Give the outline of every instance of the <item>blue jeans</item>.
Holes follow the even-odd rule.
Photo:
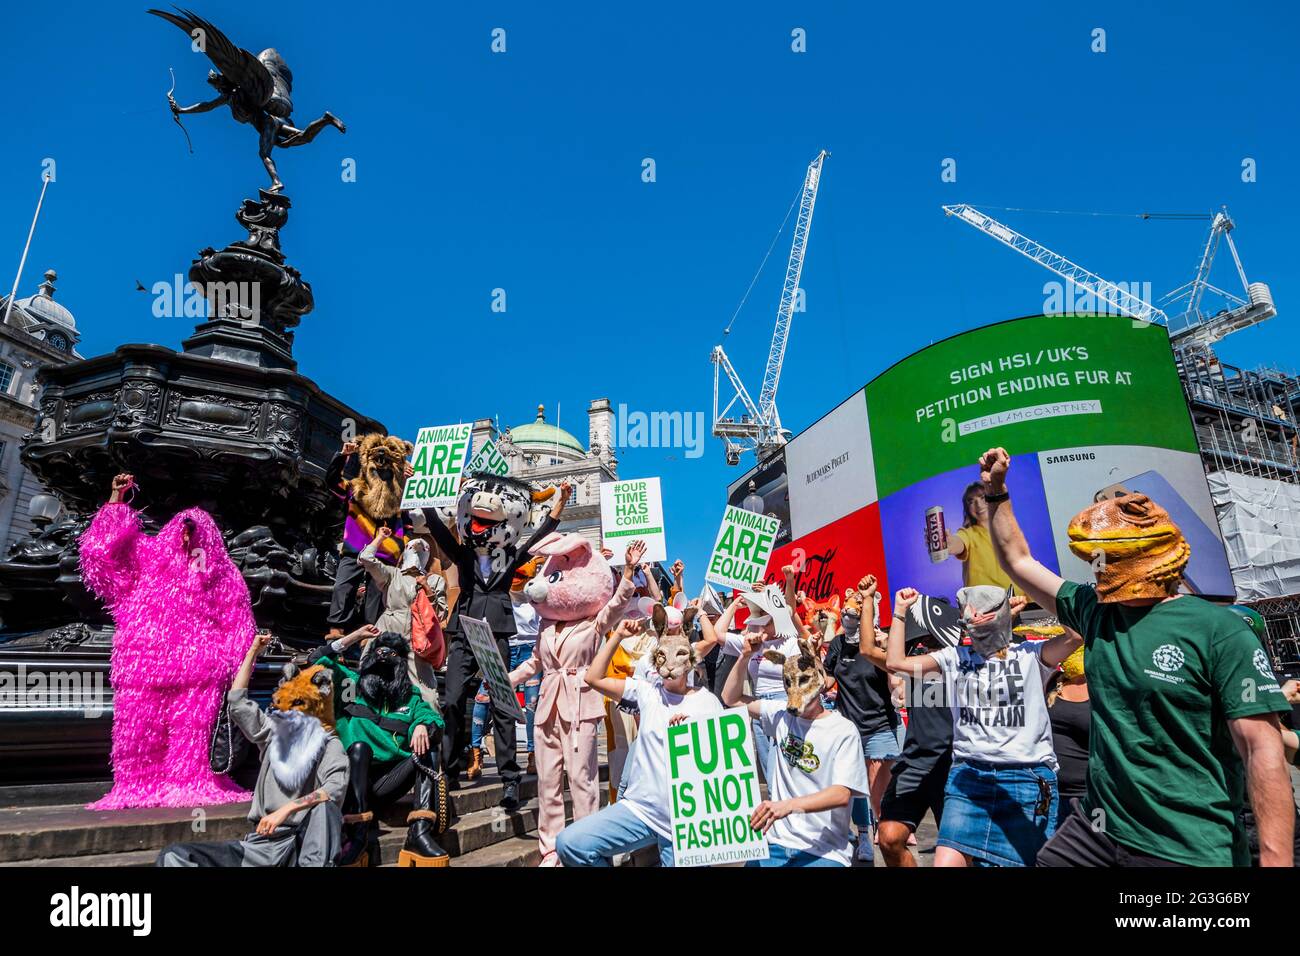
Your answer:
[[[475,698],[472,715],[471,738],[471,746],[477,748],[481,747],[490,711],[490,700],[485,682],[481,683]],[[523,684],[527,735],[527,752],[534,753],[534,719],[537,700],[540,690],[541,674],[540,672]],[[533,656],[535,645],[512,645],[508,670],[513,670]]]
[[[640,819],[624,802],[620,801],[572,823],[560,832],[556,840],[556,853],[564,867],[611,867],[613,856],[658,844],[661,865],[668,868],[674,865],[672,842],[660,836]]]
[[[750,860],[744,866],[749,867],[770,868],[779,867],[843,867],[841,863],[829,858],[819,857],[804,851],[789,849],[774,843],[769,843],[769,858],[765,860]]]

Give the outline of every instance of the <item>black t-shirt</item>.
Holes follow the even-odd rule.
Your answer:
[[[1073,702],[1058,696],[1049,709],[1049,714],[1055,750],[1059,765],[1057,774],[1060,797],[1063,802],[1072,798],[1082,799],[1086,794],[1089,750],[1089,735],[1091,719],[1091,701]]]
[[[865,654],[860,654],[858,645],[848,643],[842,633],[833,639],[828,648],[824,662],[827,671],[838,684],[837,710],[853,723],[863,738],[884,730],[895,730],[899,719],[890,699],[888,675],[873,664]]]
[[[895,765],[895,776],[906,770],[912,773],[926,774],[951,757],[954,729],[952,712],[947,691],[948,682],[940,677],[924,680],[903,676],[907,714],[907,730],[900,761]]]

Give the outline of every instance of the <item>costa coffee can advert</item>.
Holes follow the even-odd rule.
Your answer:
[[[939,563],[948,557],[945,523],[942,506],[935,506],[928,509],[925,514],[926,543],[931,563]]]

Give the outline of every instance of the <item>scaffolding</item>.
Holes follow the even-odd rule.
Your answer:
[[[1254,606],[1268,621],[1268,650],[1279,673],[1300,674],[1300,428],[1300,376],[1275,364],[1249,370],[1223,363],[1208,346],[1189,343],[1175,348],[1175,358],[1240,599]]]

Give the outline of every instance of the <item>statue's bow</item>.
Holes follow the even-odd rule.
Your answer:
[[[182,130],[185,136],[190,155],[193,153],[192,143],[187,131],[182,122],[174,104],[173,95],[176,83],[174,72],[169,66],[169,72],[171,75],[172,85],[166,94],[169,104],[172,109],[173,118],[175,122]]]

